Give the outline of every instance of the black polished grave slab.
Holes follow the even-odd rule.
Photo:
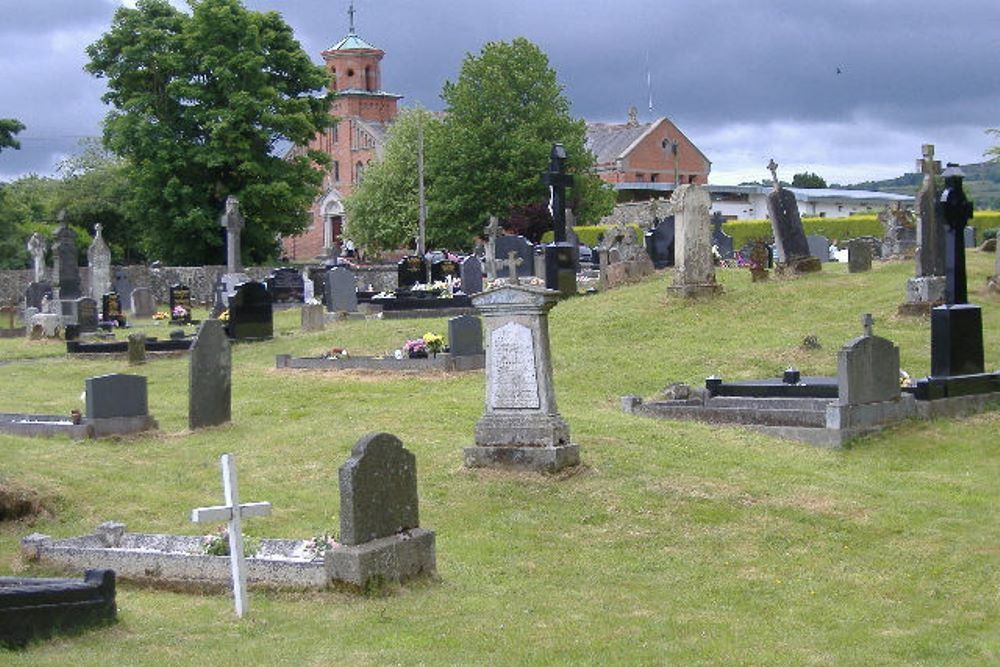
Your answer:
[[[721,378],[715,377],[706,379],[706,389],[711,397],[721,396],[763,398],[838,398],[838,381],[836,377],[814,376],[797,376],[797,381],[789,382],[782,378],[729,382],[723,382]]]
[[[271,272],[265,280],[266,286],[272,297],[274,304],[301,304],[304,300],[305,289],[302,274],[294,268],[282,267]]]
[[[931,312],[931,335],[932,343],[931,376],[968,375],[984,372],[984,353],[981,308],[971,304],[955,304],[935,307]]]
[[[269,292],[262,283],[252,281],[239,286],[230,304],[227,330],[229,337],[235,340],[258,340],[269,339],[273,337],[273,308]]]
[[[110,623],[116,620],[116,578],[113,570],[87,570],[82,580],[46,578],[0,577],[0,644],[21,648],[30,641],[47,637],[58,631],[69,631]]]

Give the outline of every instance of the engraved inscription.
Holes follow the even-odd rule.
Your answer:
[[[531,329],[514,321],[494,330],[491,336],[491,360],[489,398],[489,404],[495,409],[540,409],[540,404],[535,365],[534,347]]]

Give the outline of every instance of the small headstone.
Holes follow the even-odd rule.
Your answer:
[[[95,300],[100,299],[102,295],[110,291],[111,287],[111,252],[102,236],[102,226],[99,222],[95,227],[95,233],[94,238],[88,250],[88,263],[90,274],[90,294]]]
[[[417,256],[405,256],[397,264],[397,284],[399,289],[408,290],[418,283],[423,284],[427,282],[427,267],[425,258]],[[328,301],[327,305],[329,310],[333,311]]]
[[[25,293],[25,299],[26,307],[41,309],[43,299],[47,297],[52,300],[53,294],[53,289],[51,284],[45,281],[37,281],[29,283]]]
[[[150,318],[155,312],[155,304],[152,292],[148,287],[140,287],[132,290],[131,296],[132,306],[131,310],[134,317],[139,318]]]
[[[182,284],[176,284],[169,287],[169,304],[171,319],[174,322],[185,323],[190,322],[192,318],[193,302],[190,288],[186,285]]]
[[[416,464],[414,455],[403,447],[399,439],[389,433],[372,433],[359,440],[352,449],[351,456],[339,470],[340,492],[340,540],[342,544],[351,546],[398,534],[402,531],[419,527]]]
[[[461,288],[462,292],[469,295],[476,294],[483,291],[483,273],[482,264],[478,258],[473,255],[463,259],[460,266]]]
[[[976,243],[976,228],[971,226],[964,227],[964,240],[965,248],[971,248],[975,247]]]
[[[305,299],[304,290],[304,283],[302,275],[298,270],[292,268],[284,267],[273,270],[264,281],[270,294],[271,293],[274,304],[290,303],[294,304],[303,303]]]
[[[86,414],[89,419],[100,419],[144,416],[148,415],[147,387],[147,379],[142,376],[119,374],[103,375],[86,379]]]
[[[848,268],[850,273],[864,272],[872,270],[872,248],[869,241],[862,239],[851,239],[848,243]]]
[[[308,278],[313,284],[314,297],[324,303],[326,294],[325,285],[326,275],[329,269],[326,266],[318,267],[313,266],[308,268]]]
[[[711,221],[713,229],[712,234],[712,243],[716,248],[722,259],[730,259],[734,257],[734,251],[733,238],[723,231],[722,227],[725,222],[721,212],[717,211],[713,213]]]
[[[315,283],[303,272],[302,276],[303,292],[303,302],[307,303],[316,299]]]
[[[830,244],[829,239],[821,235],[809,235],[806,237],[810,256],[818,258],[822,262],[826,262],[830,261]]]
[[[228,330],[230,337],[236,340],[260,340],[273,338],[273,308],[270,295],[263,283],[252,281],[240,285],[230,303]]]
[[[87,297],[83,297],[75,300],[76,322],[81,332],[92,332],[98,330],[99,316],[97,303],[94,299]]]
[[[138,332],[128,334],[127,341],[128,361],[129,365],[140,365],[146,363],[146,337],[145,333]]]
[[[325,308],[322,303],[308,304],[302,305],[301,314],[301,332],[308,332],[323,331],[325,328]]]
[[[131,296],[133,288],[132,283],[126,271],[122,269],[115,269],[114,273],[113,286],[112,291],[119,295],[120,306],[123,312],[132,310],[132,303]]]
[[[203,322],[191,347],[189,371],[189,429],[194,429],[222,424],[231,420],[231,349],[222,322],[210,319]]]
[[[534,273],[534,246],[525,237],[518,235],[502,235],[497,237],[495,247],[495,255],[498,259],[507,260],[512,250],[521,261],[517,268],[517,277],[531,277]],[[498,277],[502,277],[507,271],[497,269]]]
[[[458,262],[448,259],[441,259],[432,263],[431,268],[431,282],[445,281],[449,275],[455,279],[460,278]]]
[[[451,356],[463,356],[480,355],[484,353],[482,338],[482,323],[480,318],[470,315],[463,315],[448,320],[448,339]]]
[[[239,286],[252,280],[250,276],[244,273],[226,273],[219,277],[213,288],[214,300],[212,313],[212,317],[218,317],[222,312],[230,307],[231,300],[235,296],[236,290]]]
[[[341,267],[336,267],[328,271],[325,282],[326,292],[326,309],[330,312],[356,312],[358,308],[356,281],[354,274],[348,269]]]
[[[646,248],[655,269],[661,269],[673,266],[675,261],[675,216],[671,215],[658,221],[654,227],[644,235]]]
[[[112,292],[102,295],[101,301],[102,305],[101,314],[101,321],[106,322],[116,322],[120,326],[126,325],[126,318],[123,313],[118,294]]]
[[[842,405],[857,405],[898,399],[900,395],[899,377],[900,373],[899,348],[887,339],[872,335],[870,315],[864,320],[864,334],[848,342],[838,353],[838,403]]]

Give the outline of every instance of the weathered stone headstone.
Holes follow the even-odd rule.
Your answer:
[[[242,273],[240,234],[244,226],[244,219],[240,211],[239,202],[235,196],[229,194],[225,203],[225,210],[220,220],[220,226],[226,229],[227,269],[228,274]]]
[[[818,259],[822,262],[830,262],[830,242],[827,237],[820,235],[807,235],[807,243],[810,255]]]
[[[464,315],[448,319],[448,340],[451,356],[464,356],[479,355],[484,353],[482,338],[482,323],[480,318],[470,315]]]
[[[203,322],[191,347],[189,371],[189,429],[194,429],[222,424],[231,420],[231,369],[232,365],[230,344],[221,321],[209,319]]]
[[[971,226],[964,227],[964,244],[966,248],[974,248],[976,244],[976,228]]]
[[[872,248],[870,243],[864,239],[851,239],[848,243],[848,268],[850,273],[864,272],[872,270]]]
[[[449,275],[455,279],[460,278],[458,262],[448,259],[441,259],[432,263],[431,268],[431,282],[445,281]]]
[[[45,261],[46,243],[41,234],[36,232],[32,234],[27,243],[27,249],[32,258],[34,282],[40,282],[45,280],[45,274],[46,270]]]
[[[560,297],[555,291],[516,285],[505,285],[473,297],[473,304],[483,315],[486,331],[486,411],[475,428],[475,446],[464,449],[464,464],[469,467],[492,467],[552,472],[579,463],[579,447],[570,442],[569,428],[558,412],[553,384],[548,331],[548,312]]]
[[[501,260],[507,260],[511,251],[515,252],[517,256],[521,261],[517,268],[517,277],[529,277],[534,275],[534,246],[525,237],[518,235],[499,235],[496,240],[495,249],[496,257]],[[497,268],[498,277],[502,277],[507,271]]]
[[[68,223],[65,218],[65,212],[60,212],[59,217],[60,225],[55,234],[55,247],[54,254],[56,265],[54,273],[58,280],[59,300],[70,301],[81,296],[81,284],[78,263],[78,255],[75,232],[68,227]]]
[[[484,231],[486,237],[485,248],[485,268],[487,280],[491,282],[497,279],[497,268],[496,261],[498,257],[496,249],[496,242],[500,234],[500,227],[499,222],[496,216],[490,216],[489,222]]]
[[[171,322],[180,323],[186,323],[191,321],[192,317],[193,303],[190,289],[187,285],[181,284],[176,284],[169,287],[169,303]]]
[[[92,332],[98,330],[99,316],[97,303],[94,299],[87,297],[83,297],[75,300],[76,323],[78,325],[81,332]]]
[[[146,334],[141,332],[135,332],[129,334],[127,338],[127,345],[128,361],[129,365],[140,365],[146,363],[146,351],[145,347],[146,341]]]
[[[228,330],[230,337],[236,340],[260,340],[273,338],[273,308],[270,295],[265,286],[261,282],[252,281],[240,285],[230,302]]]
[[[919,160],[917,166],[924,176],[921,188],[917,195],[916,206],[918,218],[917,231],[916,273],[915,277],[908,279],[906,287],[906,301],[899,309],[902,314],[917,314],[926,313],[927,309],[945,301],[945,253],[943,224],[937,218],[938,199],[934,177],[940,173],[940,162],[934,160],[934,146],[929,144],[922,147],[923,158]]]
[[[219,277],[214,287],[214,300],[212,316],[216,317],[230,307],[230,303],[235,294],[238,287],[243,284],[252,280],[250,276],[244,273],[226,273]]]
[[[399,289],[408,290],[412,288],[415,283],[423,284],[427,282],[427,265],[426,261],[423,257],[415,256],[405,256],[397,263],[397,284]]]
[[[780,269],[786,269],[795,273],[817,271],[822,268],[819,259],[811,255],[808,243],[801,220],[795,195],[781,186],[776,174],[777,165],[772,159],[767,167],[771,171],[774,188],[767,198],[768,213],[778,252],[782,259]]]
[[[855,405],[895,400],[900,397],[900,363],[899,348],[890,340],[871,334],[871,315],[866,315],[864,320],[865,326],[864,334],[848,342],[838,353],[838,403],[842,405]]]
[[[265,280],[266,288],[271,293],[274,304],[296,304],[303,303],[305,299],[303,277],[299,271],[293,268],[284,267],[276,269],[269,274]]]
[[[113,287],[112,291],[119,295],[120,305],[123,311],[128,311],[132,310],[132,303],[131,296],[133,288],[132,283],[126,271],[122,269],[115,269],[114,274]]]
[[[86,416],[90,419],[101,419],[139,417],[148,415],[147,379],[142,376],[119,374],[112,374],[89,378],[85,381],[86,391]]]
[[[671,202],[675,218],[675,256],[676,264],[673,283],[670,289],[687,297],[708,296],[722,292],[722,287],[716,283],[714,262],[712,251],[709,211],[711,204],[711,198],[706,188],[696,184],[687,184],[678,186],[671,198]]]
[[[93,240],[87,252],[90,275],[90,294],[93,299],[98,300],[111,289],[111,252],[102,235],[102,226],[99,222],[95,227],[95,232]]]
[[[901,256],[912,256],[916,249],[917,241],[916,237],[917,231],[916,221],[912,211],[903,208],[902,204],[897,202],[893,207],[887,207],[878,217],[884,228],[882,257]]]
[[[25,301],[26,307],[40,309],[42,308],[42,302],[44,298],[52,299],[53,295],[53,289],[51,284],[45,281],[37,281],[29,283],[25,293]]]
[[[328,272],[325,280],[326,294],[326,309],[330,312],[356,312],[358,308],[358,302],[355,275],[349,270],[342,267],[335,267]]]
[[[323,331],[325,328],[325,317],[326,311],[324,306],[320,303],[310,304],[308,303],[302,306],[301,315],[301,332],[308,332]]]
[[[155,312],[155,304],[152,292],[149,288],[145,287],[134,288],[131,295],[132,303],[131,311],[134,317],[141,318],[150,318]]]
[[[310,279],[305,271],[301,274],[303,289],[303,302],[308,303],[316,299],[315,283]]]
[[[461,289],[464,293],[469,295],[476,294],[483,291],[483,275],[482,264],[478,258],[472,255],[465,258],[461,261],[460,268]]]
[[[386,433],[374,433],[363,438],[353,447],[351,457],[339,470],[340,492],[340,542],[346,545],[355,545],[390,536],[419,526],[416,466],[415,456],[403,447],[398,438]]]

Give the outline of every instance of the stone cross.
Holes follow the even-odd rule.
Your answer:
[[[34,281],[39,282],[45,280],[45,269],[44,256],[46,248],[46,244],[41,234],[36,232],[28,239],[27,248],[33,259],[34,275]]]
[[[869,313],[864,313],[861,318],[863,333],[864,337],[869,337],[873,335],[873,327],[874,323],[873,316]]]
[[[519,257],[517,251],[511,250],[508,254],[508,260],[498,260],[497,263],[500,268],[508,267],[509,273],[508,283],[516,285],[519,284],[519,279],[517,273],[517,268],[523,264],[523,260]]]
[[[771,158],[766,168],[771,172],[772,176],[772,180],[773,186],[775,190],[780,190],[781,186],[777,176],[777,172],[778,164]]]
[[[242,271],[240,244],[240,235],[244,225],[244,219],[240,211],[238,198],[230,194],[225,201],[225,212],[220,221],[220,226],[226,229],[227,237],[227,273],[237,273]]]
[[[973,203],[966,198],[963,187],[964,175],[957,164],[949,163],[944,173],[945,187],[940,197],[940,212],[946,227],[945,245],[946,249],[945,265],[946,275],[946,300],[948,304],[967,304],[967,278],[965,258],[964,230],[973,216]]]
[[[915,202],[920,222],[917,232],[917,242],[919,250],[916,256],[916,273],[918,277],[945,276],[945,247],[944,230],[940,228],[938,219],[938,204],[934,177],[940,173],[940,162],[933,159],[935,146],[926,143],[922,148],[922,158],[917,161],[917,168],[925,176]]]
[[[225,505],[197,508],[192,511],[191,520],[196,523],[212,523],[227,522],[231,566],[236,615],[242,618],[248,609],[248,603],[246,589],[246,571],[242,530],[242,519],[269,515],[271,511],[271,504],[267,502],[260,502],[240,504],[239,498],[234,456],[230,454],[222,454],[221,459]]]
[[[573,185],[573,176],[566,173],[566,161],[567,157],[565,147],[560,143],[553,143],[550,155],[550,165],[548,171],[543,174],[543,183],[550,188],[550,198],[549,209],[553,220],[554,238],[555,243],[564,243],[566,239],[566,219],[565,214],[566,188]]]
[[[934,145],[930,144],[922,145],[922,158],[916,161],[918,171],[926,176],[932,177],[941,173],[941,162],[933,159],[934,155]]]
[[[485,260],[487,279],[491,281],[496,279],[497,266],[496,251],[496,242],[500,229],[499,222],[496,216],[490,216],[489,223],[485,229],[486,237],[486,246],[485,250],[486,254]]]

